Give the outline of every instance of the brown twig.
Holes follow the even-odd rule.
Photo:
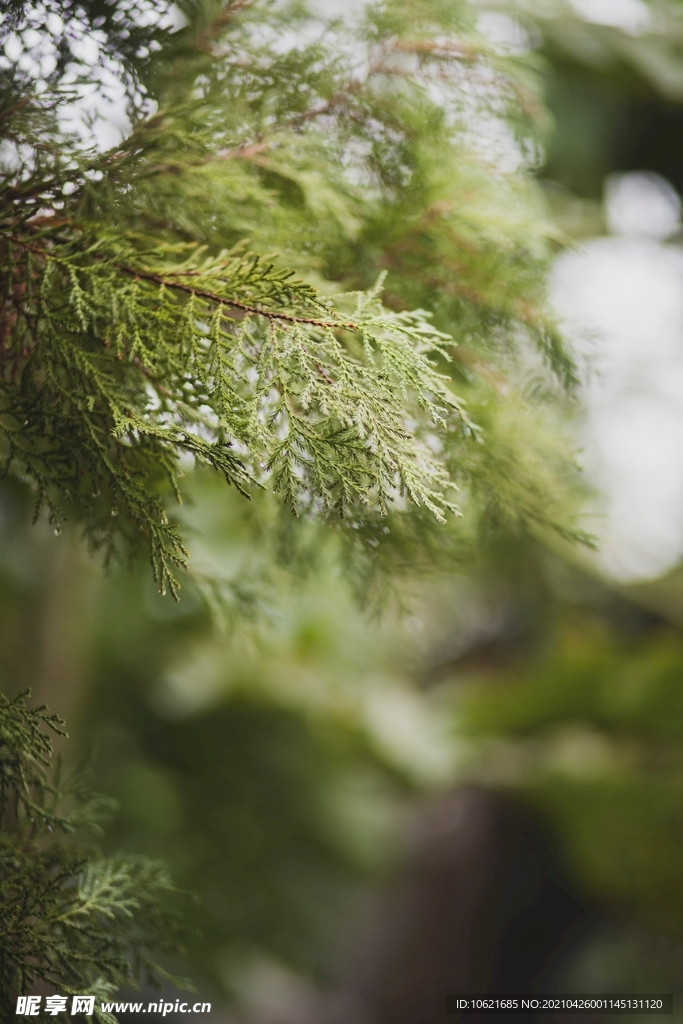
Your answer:
[[[168,278],[150,271],[146,271],[123,264],[117,263],[115,268],[138,279],[150,281],[163,286],[208,300],[217,304],[242,310],[243,312],[264,317],[272,321],[283,321],[295,324],[304,324],[329,329],[342,328],[359,332],[359,327],[354,321],[334,321],[269,310],[233,299]],[[14,236],[7,236],[9,240],[29,251],[48,259],[55,259],[54,255],[47,250]]]
[[[187,284],[171,280],[155,273],[142,271],[122,264],[117,264],[118,269],[137,278],[154,282],[222,305],[236,308],[248,313],[265,317],[271,320],[282,320],[290,323],[311,325],[323,328],[344,328],[359,331],[358,325],[351,321],[341,322],[297,315],[269,310],[233,299],[226,298],[204,289],[199,289]]]

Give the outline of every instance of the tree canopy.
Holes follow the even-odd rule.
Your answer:
[[[99,822],[110,802],[87,791],[82,778],[64,779],[59,761],[54,763],[50,733],[64,736],[63,722],[43,706],[29,708],[25,691],[11,699],[0,694],[0,893],[3,909],[0,931],[0,1018],[10,1021],[17,1012],[17,998],[31,991],[38,981],[66,996],[85,993],[98,998],[96,1016],[104,1021],[112,1017],[101,1013],[98,1003],[141,976],[157,982],[167,975],[150,959],[150,951],[178,949],[179,925],[167,899],[176,892],[163,865],[141,857],[98,858],[88,841],[73,841],[77,832],[100,832]]]
[[[208,938],[195,945],[193,966],[215,985],[223,984],[215,948],[241,933],[283,951],[300,923],[282,927],[283,906],[304,918],[311,908],[286,873],[300,871],[303,844],[314,880],[374,856],[340,838],[345,786],[361,760],[373,784],[406,787],[440,769],[429,717],[416,752],[385,736],[397,679],[385,667],[386,652],[337,581],[338,564],[384,569],[481,553],[487,535],[527,536],[539,528],[577,539],[571,496],[572,453],[557,423],[579,376],[545,301],[545,271],[558,239],[532,175],[546,126],[534,59],[505,55],[478,32],[476,13],[466,0],[385,0],[344,21],[326,19],[299,6],[248,2],[11,1],[0,23],[0,443],[7,510],[23,509],[30,492],[34,520],[47,519],[57,535],[72,521],[108,559],[146,549],[160,590],[177,594],[189,553],[204,548],[210,587],[228,582],[245,609],[280,604],[280,629],[249,663],[225,655],[232,638],[216,636],[199,601],[160,611],[136,575],[118,578],[96,620],[98,706],[140,756],[107,747],[114,788],[134,795],[119,834],[157,810],[163,846],[183,813],[194,820],[194,840],[173,850],[178,874],[220,895],[197,912]],[[17,736],[34,772],[17,821],[2,821],[3,849],[37,851],[40,880],[8,875],[14,896],[52,886],[32,921],[36,941],[12,960],[2,983],[10,994],[37,978],[70,989],[130,982],[157,938],[168,880],[155,861],[112,861],[55,839],[29,819],[58,788],[47,774],[48,747],[35,728],[51,722],[19,700],[0,705],[11,735],[0,735],[0,783],[11,787]],[[189,675],[197,708],[232,685],[244,702],[183,727],[182,691]],[[275,580],[274,564],[295,560],[319,567],[308,598]],[[48,584],[41,567],[23,591],[4,561],[7,604],[31,604]],[[35,668],[28,653],[19,666],[5,634],[13,687]],[[104,896],[81,919],[78,900],[101,878]],[[124,122],[117,142],[102,115],[113,103]],[[256,836],[264,814],[271,814],[272,848]],[[270,587],[254,597],[254,580],[265,564]],[[163,726],[152,724],[154,699],[169,712]],[[232,924],[216,919],[230,889]],[[66,935],[61,923],[65,913],[84,925]],[[310,807],[337,806],[323,825]],[[2,524],[17,551],[22,527]],[[72,960],[98,949],[79,975]],[[259,911],[258,895],[266,885],[273,905]],[[241,497],[216,490],[220,474]],[[108,904],[111,872],[121,884]],[[62,961],[50,953],[58,931]],[[401,680],[398,701],[411,699]]]
[[[374,535],[379,516],[408,502],[441,521],[456,511],[460,486],[520,521],[569,528],[549,481],[560,465],[555,454],[542,458],[530,436],[503,437],[477,420],[474,405],[498,411],[533,404],[531,381],[544,373],[531,354],[535,347],[561,386],[572,386],[577,376],[542,297],[549,235],[527,174],[540,110],[529,70],[499,55],[478,35],[467,3],[422,2],[370,6],[355,27],[323,21],[297,9],[242,2],[183,5],[184,27],[171,31],[165,6],[87,3],[12,4],[0,28],[8,57],[1,68],[2,152],[2,431],[5,467],[33,486],[36,517],[44,508],[58,531],[69,517],[81,522],[95,548],[147,544],[159,587],[178,593],[177,568],[187,566],[186,546],[167,498],[178,497],[186,461],[212,466],[247,497],[262,486],[274,491],[295,514],[310,513]],[[99,150],[83,125],[70,127],[64,112],[105,91],[113,76],[127,96],[129,128],[115,147]]]

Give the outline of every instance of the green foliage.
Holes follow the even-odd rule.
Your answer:
[[[680,57],[683,34],[683,9],[677,0],[643,0],[642,4],[616,7],[611,11],[554,0],[538,3],[531,0],[485,0],[485,6],[521,23],[527,30],[544,72],[544,94],[554,126],[545,139],[546,156],[541,175],[555,185],[547,191],[558,223],[572,236],[592,236],[606,231],[600,203],[605,177],[613,172],[637,170],[658,172],[680,191],[683,185],[680,168],[681,104],[683,97],[683,70]]]
[[[177,588],[170,566],[184,563],[184,550],[178,531],[146,486],[152,466],[166,472],[177,494],[176,457],[182,451],[215,468],[242,491],[267,474],[293,510],[316,503],[340,516],[364,504],[384,511],[395,487],[441,519],[450,506],[444,494],[448,475],[417,432],[406,429],[405,414],[424,415],[427,428],[467,420],[429,357],[444,351],[444,336],[432,328],[424,314],[391,314],[379,308],[374,294],[360,295],[348,320],[303,285],[292,284],[290,275],[251,257],[232,255],[172,262],[168,252],[134,250],[96,238],[82,251],[82,236],[77,246],[31,243],[24,262],[9,252],[10,280],[31,278],[38,296],[35,308],[18,316],[14,344],[30,354],[21,370],[21,388],[11,373],[4,389],[9,468],[15,460],[40,485],[36,513],[48,501],[52,519],[62,521],[52,496],[58,477],[61,502],[75,501],[85,512],[96,544],[108,536],[108,515],[143,529],[150,539],[153,569],[163,591]],[[343,330],[358,336],[354,359],[337,336]],[[31,340],[30,317],[39,323],[40,343]],[[403,409],[396,400],[397,388],[406,397]],[[234,310],[244,314],[236,328]]]
[[[166,508],[169,490],[178,498],[183,458],[210,465],[247,496],[260,484],[277,492],[295,513],[313,513],[363,529],[407,501],[444,522],[459,486],[476,488],[478,459],[469,457],[473,446],[489,442],[468,417],[461,392],[505,379],[488,391],[501,408],[516,383],[534,345],[564,385],[575,382],[574,367],[542,302],[547,233],[524,171],[506,172],[482,155],[476,125],[513,125],[523,147],[533,147],[535,101],[527,71],[502,60],[477,37],[467,4],[426,2],[372,6],[355,31],[290,10],[280,13],[257,4],[184,5],[188,25],[176,34],[162,28],[162,9],[149,7],[149,39],[133,53],[116,26],[135,20],[124,4],[114,20],[94,5],[84,5],[79,30],[90,21],[103,59],[116,60],[130,97],[131,131],[119,145],[101,154],[65,129],[59,108],[82,86],[101,90],[100,78],[71,54],[36,86],[20,60],[2,70],[0,106],[4,145],[4,183],[1,196],[0,430],[6,467],[36,488],[36,516],[45,506],[58,531],[70,515],[82,522],[92,543],[114,553],[119,540],[147,543],[159,587],[178,593],[177,568],[188,564],[180,528]],[[523,524],[559,525],[550,507],[560,482],[553,471],[553,487],[540,480],[532,518],[521,505],[513,517]],[[17,5],[1,29],[34,55],[36,9]],[[58,2],[41,7],[47,26],[53,13],[73,18]],[[377,277],[389,271],[384,307]],[[507,466],[526,463],[523,447]],[[506,487],[503,475],[485,485]],[[418,516],[420,536],[431,528]]]
[[[507,593],[524,606],[517,647],[497,663],[480,656],[453,668],[451,698],[459,735],[469,746],[469,760],[464,772],[512,789],[530,804],[541,808],[555,824],[565,862],[588,897],[626,933],[631,929],[673,944],[680,965],[680,943],[683,936],[683,905],[679,882],[683,865],[680,842],[683,817],[681,810],[681,681],[683,670],[680,626],[647,610],[647,589],[611,593],[601,582],[545,556],[534,573],[514,566],[515,586]],[[670,579],[670,595],[659,603],[671,613],[680,597],[680,578]]]
[[[216,1004],[240,994],[258,965],[273,959],[305,977],[330,978],[333,953],[353,895],[399,853],[396,835],[408,795],[449,778],[450,750],[440,711],[411,686],[413,636],[398,623],[367,620],[342,574],[340,542],[317,523],[296,521],[281,543],[307,542],[297,561],[314,560],[304,577],[283,571],[254,594],[259,628],[245,628],[245,595],[234,627],[221,632],[190,586],[178,604],[159,597],[143,563],[132,572],[116,568],[109,579],[83,554],[69,530],[57,542],[44,522],[32,528],[24,513],[28,496],[12,480],[0,489],[0,680],[22,670],[22,681],[44,685],[45,672],[15,651],[43,651],[50,664],[50,700],[78,723],[72,757],[94,742],[99,749],[92,786],[112,796],[121,807],[100,845],[106,853],[123,849],[166,863],[176,884],[199,898],[183,912],[190,932],[180,972],[191,977],[201,997]],[[209,472],[191,478],[183,518],[198,570],[227,575],[250,593],[275,555],[267,501],[247,503]],[[254,533],[254,511],[263,514],[262,532]]]
[[[596,645],[593,652],[584,638],[579,647],[580,656],[567,659],[566,647],[525,686],[517,684],[508,692],[511,703],[491,717],[493,693],[472,709],[471,717],[485,733],[503,731],[510,746],[535,758],[534,774],[515,773],[515,781],[534,802],[546,808],[558,823],[572,868],[592,894],[626,912],[642,926],[671,933],[680,939],[682,912],[678,882],[682,866],[679,846],[681,786],[678,767],[680,726],[675,717],[680,680],[680,653],[669,651],[669,665],[656,666],[662,655],[661,644],[640,644],[640,664],[625,666],[622,659]],[[554,694],[548,687],[550,672]]]
[[[139,975],[155,983],[167,976],[151,959],[152,952],[178,950],[179,926],[175,913],[167,908],[175,891],[162,865],[142,857],[102,858],[91,846],[76,843],[74,835],[83,828],[96,829],[108,802],[85,792],[78,780],[63,781],[59,762],[52,766],[52,742],[47,730],[65,737],[62,721],[42,705],[32,709],[26,704],[27,690],[10,699],[0,693],[0,899],[3,909],[0,925],[0,1014],[4,1020],[14,1019],[17,995],[28,994],[38,981],[63,995],[83,993],[105,998],[124,985],[134,985]]]
[[[119,575],[99,592],[64,535],[57,545],[37,529],[29,553],[2,519],[1,604],[0,663],[8,679],[35,678],[41,668],[17,653],[17,635],[34,638],[51,629],[32,610],[55,602],[79,624],[55,641],[68,666],[85,644],[82,720],[103,738],[105,788],[124,800],[116,841],[147,854],[168,856],[175,877],[204,897],[195,914],[205,936],[191,945],[195,977],[227,995],[244,959],[274,956],[303,973],[325,975],[333,932],[349,883],[386,863],[397,803],[414,787],[453,779],[453,757],[438,705],[409,686],[413,665],[397,623],[387,635],[362,619],[338,577],[351,572],[365,597],[369,574],[480,555],[483,537],[548,529],[576,538],[570,497],[571,455],[558,427],[557,411],[577,376],[545,301],[543,281],[554,238],[532,178],[542,120],[531,62],[504,59],[476,33],[474,12],[464,0],[395,0],[369,7],[357,24],[329,24],[296,6],[183,1],[184,28],[170,31],[166,4],[13,2],[0,31],[12,59],[0,57],[0,252],[0,451],[10,478],[0,490],[6,513],[32,489],[35,515],[45,509],[55,531],[74,520],[108,556],[146,545],[158,583],[175,594],[186,558],[204,594],[231,593],[240,612],[270,613],[268,637],[249,635],[249,647],[216,629],[193,587],[180,606],[160,602],[139,575]],[[159,920],[145,902],[168,883],[143,879],[141,863],[100,860],[38,828],[46,858],[69,858],[59,899],[83,900],[54,911],[70,922],[62,956],[91,954],[104,932],[116,945],[118,968],[89,964],[86,980],[60,979],[61,990],[127,983],[155,937],[138,929]],[[106,74],[123,84],[131,122],[120,142],[100,152],[87,125],[71,130],[66,113],[87,94],[104,103]],[[75,688],[70,677],[51,682],[63,700]],[[251,501],[225,493],[218,473]],[[87,40],[98,47],[96,59],[83,57]],[[187,504],[171,514],[181,490]],[[208,470],[182,477],[194,463]]]

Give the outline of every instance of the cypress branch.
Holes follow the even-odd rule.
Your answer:
[[[50,733],[65,736],[64,723],[44,706],[28,706],[29,690],[10,698],[0,694],[0,904],[0,1021],[16,1021],[16,997],[29,994],[38,982],[60,995],[96,994],[95,1015],[105,1021],[99,1009],[99,999],[110,997],[123,986],[136,986],[139,978],[157,985],[169,975],[151,959],[156,952],[180,952],[181,925],[172,901],[178,895],[162,865],[141,857],[103,857],[79,836],[101,832],[99,822],[111,808],[110,802],[87,791],[82,774],[65,781],[59,761],[54,760]]]
[[[506,178],[466,143],[474,116],[506,118],[531,139],[527,82],[476,36],[468,3],[421,0],[410,14],[392,0],[369,10],[359,34],[328,25],[312,43],[281,52],[282,16],[255,3],[186,5],[188,27],[175,35],[154,24],[139,27],[122,7],[105,14],[105,29],[91,25],[108,60],[116,60],[130,98],[131,130],[121,144],[100,154],[63,128],[58,111],[75,93],[65,68],[78,66],[78,55],[66,51],[94,14],[87,2],[78,16],[59,0],[41,0],[47,11],[61,11],[71,29],[55,46],[63,58],[39,94],[21,65],[0,72],[0,133],[13,153],[0,186],[0,453],[5,468],[34,487],[36,515],[45,512],[57,531],[73,517],[108,558],[146,544],[158,586],[176,595],[188,557],[178,524],[168,514],[169,497],[180,500],[183,456],[213,468],[248,498],[256,486],[272,488],[295,514],[316,515],[338,523],[370,519],[413,504],[442,524],[457,510],[453,496],[473,477],[467,445],[488,440],[468,416],[464,391],[499,376],[514,390],[514,361],[530,342],[565,385],[572,387],[576,372],[542,300],[545,231],[529,206],[524,174]],[[0,35],[35,23],[34,7],[18,0]],[[359,268],[391,273],[385,302]],[[94,71],[80,64],[77,79],[99,89]]]

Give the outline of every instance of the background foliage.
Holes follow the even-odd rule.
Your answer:
[[[183,8],[188,25],[172,33],[150,5],[149,24],[122,5],[85,4],[69,32],[58,34],[59,54],[30,130],[55,132],[51,102],[114,61],[131,98],[132,133],[114,152],[82,154],[60,173],[46,217],[69,218],[68,238],[54,221],[21,227],[38,244],[63,245],[87,297],[86,328],[73,327],[74,352],[102,341],[101,290],[123,261],[151,273],[194,273],[177,246],[200,245],[211,257],[244,241],[277,268],[256,295],[269,309],[342,318],[356,315],[335,293],[370,289],[385,270],[384,305],[369,312],[399,325],[406,309],[426,309],[433,319],[409,321],[458,340],[433,362],[479,429],[468,432],[461,417],[435,444],[431,428],[410,427],[458,483],[461,518],[436,529],[422,509],[395,504],[381,519],[355,503],[341,528],[284,513],[272,495],[254,490],[249,504],[208,470],[182,462],[185,503],[172,517],[168,486],[148,469],[162,457],[174,472],[183,443],[210,463],[217,435],[191,427],[207,412],[185,398],[175,435],[144,432],[171,405],[147,406],[140,367],[131,359],[120,379],[113,350],[99,350],[109,383],[137,395],[139,420],[121,420],[131,472],[141,467],[160,504],[138,501],[158,527],[165,513],[192,554],[180,603],[160,599],[143,563],[103,580],[68,527],[58,539],[44,522],[29,529],[35,467],[3,484],[0,562],[0,664],[6,693],[28,684],[71,724],[79,745],[100,744],[97,785],[122,803],[108,844],[167,862],[176,884],[199,893],[186,968],[205,997],[234,1002],[251,1020],[274,1020],[265,992],[331,983],[341,935],[360,891],[400,863],[402,827],[416,798],[467,781],[512,791],[551,820],[572,880],[602,922],[565,970],[577,988],[668,988],[680,978],[680,593],[677,578],[619,594],[583,567],[554,536],[575,533],[571,461],[558,422],[567,410],[556,380],[572,374],[543,305],[543,274],[556,237],[602,231],[599,197],[605,173],[642,166],[665,173],[678,188],[679,136],[669,129],[679,115],[678,5],[661,5],[666,27],[638,35],[588,21],[565,8],[515,8],[536,48],[516,59],[477,34],[475,12],[463,4],[411,3],[374,10],[364,30],[373,62],[356,61],[353,38],[295,10],[267,13],[235,4],[230,18],[211,6]],[[111,474],[99,497],[65,504],[64,477],[46,483],[54,521],[86,521],[95,541],[136,530],[133,498],[118,506]],[[333,335],[346,346],[330,355],[327,334],[306,336],[333,381],[356,351],[348,332]],[[379,575],[391,610],[370,620],[357,604]],[[98,63],[78,64],[78,38],[98,31]],[[103,227],[104,278],[85,242]],[[641,141],[644,122],[663,125],[659,147]],[[342,473],[317,488],[319,513],[329,486],[334,508]],[[9,91],[27,88],[29,69],[6,72]],[[30,163],[11,167],[10,190],[35,173]],[[265,335],[254,322],[235,318],[226,333],[251,329],[261,345]],[[149,372],[168,372],[163,335]],[[144,311],[159,293],[132,279]],[[555,126],[546,121],[535,89],[542,80]],[[225,275],[225,261],[200,268],[208,277]],[[343,435],[344,459],[364,458]],[[186,364],[174,376],[173,416]],[[225,259],[252,273],[240,250]],[[72,472],[70,432],[61,465]],[[115,406],[107,399],[98,413],[107,424]],[[281,275],[286,266],[315,291]],[[222,304],[207,300],[198,323]],[[199,440],[178,440],[186,426]]]
[[[68,998],[83,992],[97,996],[96,1016],[106,1022],[112,1016],[99,1010],[99,999],[106,999],[142,975],[152,984],[169,977],[150,957],[150,951],[178,952],[179,921],[167,905],[174,889],[163,865],[142,857],[99,858],[93,848],[68,840],[84,828],[96,833],[108,801],[88,793],[79,777],[64,780],[59,762],[53,765],[50,732],[64,737],[63,722],[42,705],[30,709],[26,703],[31,691],[23,691],[11,699],[0,695],[0,883],[3,911],[0,939],[0,1015],[8,1021],[16,1015],[17,997],[32,991],[38,982]]]
[[[576,372],[542,299],[547,232],[524,168],[523,150],[533,147],[535,99],[526,74],[484,46],[467,5],[431,3],[406,10],[391,4],[367,9],[355,30],[296,12],[251,4],[186,7],[186,27],[163,35],[160,9],[150,39],[131,55],[98,7],[82,9],[72,28],[70,7],[14,7],[1,26],[11,54],[4,72],[3,309],[3,430],[6,466],[30,484],[58,530],[70,515],[82,522],[92,545],[116,553],[118,539],[147,542],[160,590],[179,591],[174,567],[186,568],[187,556],[178,523],[166,509],[165,491],[179,496],[180,457],[214,468],[246,495],[264,484],[297,513],[311,511],[348,523],[354,543],[396,502],[427,510],[439,521],[455,511],[455,490],[464,484],[474,494],[519,519],[569,529],[527,438],[476,458],[470,449],[487,443],[466,404],[526,405],[533,345],[563,385],[573,385]],[[130,128],[120,145],[100,153],[65,125],[64,109],[73,94],[103,92],[101,69],[72,52],[88,23],[101,58],[119,63],[127,91]],[[521,173],[510,173],[482,154],[479,125],[507,133]],[[114,24],[139,17],[120,5]],[[384,307],[379,300],[387,270],[392,273]],[[431,267],[428,281],[415,271],[415,263]],[[59,41],[50,40],[52,22],[61,26]],[[530,486],[536,501],[519,500]],[[45,15],[48,32],[36,31]]]

